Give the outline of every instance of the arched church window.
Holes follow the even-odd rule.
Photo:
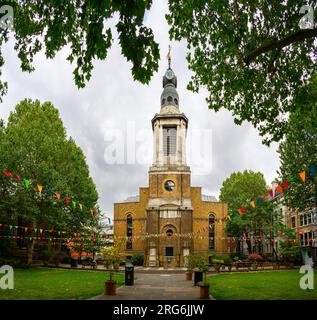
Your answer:
[[[176,105],[178,105],[178,101],[175,97],[174,101]]]
[[[215,219],[214,214],[210,214],[209,217],[209,250],[214,250],[215,248]]]
[[[164,105],[166,101],[166,99],[164,97],[162,100],[162,105]]]
[[[128,250],[132,249],[132,244],[133,226],[133,222],[132,215],[130,214],[128,214],[126,219],[127,229],[126,233],[127,237],[126,248]]]
[[[168,229],[166,232],[167,237],[168,236],[172,236],[173,234],[173,230],[172,229]]]
[[[172,102],[173,100],[172,96],[168,96],[167,99],[168,102]]]

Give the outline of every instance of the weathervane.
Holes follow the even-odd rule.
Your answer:
[[[169,48],[167,56],[169,67],[170,69],[171,61],[171,47],[169,44]]]

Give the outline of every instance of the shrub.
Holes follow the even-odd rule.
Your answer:
[[[254,262],[259,262],[264,261],[264,258],[260,255],[257,253],[252,253],[248,255],[248,260]]]
[[[143,266],[144,262],[144,256],[142,255],[136,254],[132,256],[131,259],[131,263],[135,266]]]

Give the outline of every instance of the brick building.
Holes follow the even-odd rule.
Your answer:
[[[161,111],[155,115],[152,122],[154,144],[153,157],[153,164],[149,170],[149,187],[140,187],[138,196],[129,198],[123,202],[114,204],[114,234],[116,238],[126,237],[127,241],[122,244],[122,251],[128,256],[135,254],[140,254],[144,255],[145,266],[183,266],[185,256],[192,252],[227,254],[227,244],[224,238],[225,234],[221,223],[215,229],[215,221],[227,216],[227,204],[216,201],[215,197],[202,195],[201,188],[191,186],[191,172],[186,163],[186,136],[188,125],[188,118],[179,110],[179,97],[177,91],[177,79],[170,65],[163,78],[163,91],[161,97]],[[191,236],[192,232],[196,236]]]

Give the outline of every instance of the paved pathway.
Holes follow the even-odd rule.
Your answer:
[[[118,288],[116,296],[110,296],[102,295],[92,298],[95,300],[195,300],[199,299],[200,292],[199,291],[199,287],[193,285],[193,281],[185,281],[185,273],[179,274],[157,274],[139,273],[135,276],[138,278],[134,281],[134,286],[123,286]]]

